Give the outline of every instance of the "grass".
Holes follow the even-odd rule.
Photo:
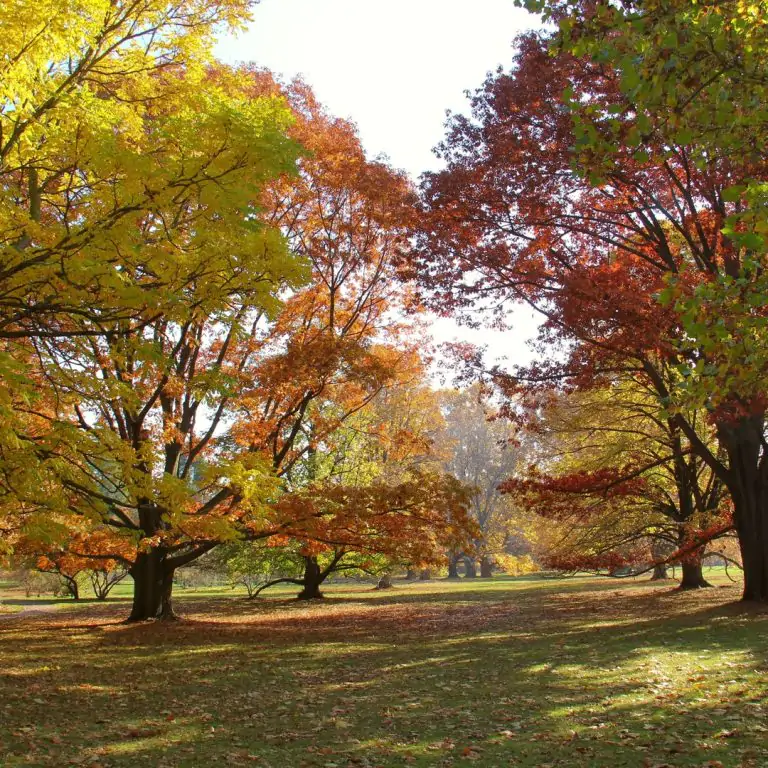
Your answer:
[[[361,586],[331,586],[326,600],[307,605],[287,598],[288,592],[257,601],[182,592],[177,603],[187,620],[172,624],[123,625],[126,600],[0,620],[0,766],[82,766],[96,768],[254,765],[277,768],[362,768],[470,766],[700,766],[768,766],[768,612],[741,607],[734,585],[684,594],[644,581],[494,579],[475,583],[439,581],[405,585],[383,594]]]

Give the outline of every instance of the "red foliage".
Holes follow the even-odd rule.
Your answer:
[[[540,360],[514,376],[497,377],[509,396],[528,396],[557,385],[578,388],[607,385],[617,373],[645,377],[656,388],[666,360],[677,354],[670,340],[680,336],[675,309],[657,301],[667,276],[687,265],[685,291],[738,262],[739,255],[720,232],[731,205],[723,201],[722,191],[757,168],[737,168],[715,157],[706,168],[693,164],[684,146],[654,146],[650,136],[645,148],[659,151],[652,160],[629,142],[616,144],[613,156],[605,159],[598,178],[574,172],[574,162],[588,166],[588,142],[575,133],[565,96],[587,104],[622,103],[617,78],[608,68],[563,54],[551,57],[545,40],[534,34],[521,37],[512,71],[491,75],[472,99],[472,117],[453,116],[439,154],[447,161],[446,170],[426,175],[422,187],[423,213],[410,259],[411,275],[425,286],[436,309],[460,313],[496,297],[502,318],[510,299],[537,307],[544,319],[539,338]],[[622,113],[603,117],[622,127]]]

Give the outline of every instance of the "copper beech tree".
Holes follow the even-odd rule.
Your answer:
[[[391,312],[409,298],[393,265],[396,252],[403,246],[412,193],[405,179],[381,163],[368,161],[351,126],[326,115],[303,84],[282,89],[264,72],[218,68],[209,74],[214,88],[255,105],[289,104],[294,119],[280,159],[287,164],[295,155],[296,141],[307,145],[297,169],[266,185],[258,164],[253,170],[261,184],[240,216],[251,237],[231,242],[225,220],[217,236],[202,237],[195,225],[215,201],[191,191],[168,211],[146,222],[145,237],[151,244],[159,221],[174,224],[176,253],[167,264],[186,275],[179,301],[157,313],[118,322],[101,336],[41,337],[31,342],[51,394],[50,410],[35,412],[34,419],[57,425],[57,440],[46,447],[59,484],[57,513],[95,520],[132,545],[132,554],[124,558],[134,580],[133,620],[172,615],[171,593],[174,572],[224,541],[237,538],[262,539],[299,529],[313,532],[330,507],[292,498],[289,477],[297,463],[375,397],[414,354],[406,325],[393,321]],[[383,492],[358,514],[384,515]],[[395,500],[391,513],[403,512]]]
[[[539,336],[540,361],[511,375],[497,374],[497,380],[511,398],[535,398],[550,389],[581,390],[610,386],[623,376],[654,392],[658,408],[731,494],[745,576],[744,599],[768,600],[768,469],[764,449],[765,395],[751,377],[742,390],[737,369],[718,379],[729,384],[702,397],[689,385],[720,367],[728,332],[716,343],[689,344],[677,302],[665,300],[664,292],[673,282],[678,295],[693,295],[698,286],[721,276],[739,278],[741,265],[750,258],[749,244],[722,234],[726,220],[741,204],[725,191],[746,178],[760,177],[765,171],[760,157],[699,153],[694,148],[657,130],[649,119],[639,133],[631,97],[621,90],[621,74],[608,63],[565,53],[550,55],[550,38],[532,34],[520,38],[512,70],[491,75],[472,98],[472,116],[453,116],[439,152],[446,162],[445,170],[425,175],[423,185],[424,214],[413,259],[414,273],[432,289],[435,305],[460,312],[493,302],[503,312],[509,302],[526,302],[544,316]],[[611,151],[594,170],[592,151],[604,125],[611,128]],[[707,434],[687,414],[705,408],[722,450],[714,450]],[[571,105],[591,105],[599,120],[588,123],[572,121]]]

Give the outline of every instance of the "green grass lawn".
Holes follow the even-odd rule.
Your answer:
[[[734,585],[687,594],[644,581],[496,579],[488,581],[403,584],[385,594],[355,585],[329,587],[326,600],[308,604],[289,599],[286,591],[261,600],[179,591],[178,608],[186,620],[173,624],[121,625],[128,606],[124,595],[108,603],[4,618],[0,624],[0,764],[5,768],[20,766],[254,766],[333,768],[408,766],[639,766],[761,767],[768,765],[768,612],[742,608]]]

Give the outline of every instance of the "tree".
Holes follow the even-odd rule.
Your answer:
[[[3,510],[13,517],[9,527],[17,536],[65,514],[94,518],[133,542],[135,554],[128,562],[136,583],[135,618],[159,611],[161,577],[156,536],[184,506],[182,483],[171,489],[167,476],[192,470],[179,464],[181,434],[190,439],[189,449],[201,453],[211,437],[190,428],[203,402],[214,391],[220,395],[225,375],[216,356],[228,339],[240,338],[245,315],[276,311],[278,294],[303,280],[302,270],[277,232],[256,219],[264,181],[294,169],[299,145],[286,134],[292,115],[280,97],[253,98],[217,82],[206,69],[213,30],[222,23],[239,24],[249,4],[237,1],[193,3],[85,3],[15,14],[9,25],[5,106],[0,116],[0,173],[3,177],[0,228],[4,255],[0,312],[2,355],[0,459]],[[151,437],[164,444],[165,460],[174,467],[156,489]],[[194,385],[182,409],[177,398],[180,380]],[[206,355],[214,370],[204,382],[197,366]]]
[[[405,178],[378,162],[368,162],[351,125],[326,116],[304,85],[282,89],[266,73],[217,67],[206,75],[211,88],[232,100],[233,123],[226,138],[207,134],[205,147],[220,147],[216,139],[245,141],[240,185],[230,200],[227,185],[210,201],[211,190],[195,188],[162,218],[175,223],[174,242],[185,258],[167,263],[183,291],[163,313],[119,321],[103,336],[37,337],[30,342],[43,366],[47,391],[52,392],[50,411],[33,415],[59,432],[48,462],[58,473],[57,509],[80,518],[96,518],[134,546],[134,555],[126,558],[135,586],[132,620],[173,615],[171,596],[174,572],[227,540],[265,540],[311,524],[300,516],[332,514],[323,506],[280,503],[300,462],[381,391],[413,357],[405,323],[391,323],[391,311],[406,299],[393,259],[404,241],[411,191]],[[301,158],[297,175],[290,173],[300,138],[313,152]],[[285,101],[291,103],[292,137],[286,137]],[[155,224],[148,222],[143,232],[151,247]],[[266,182],[280,170],[284,173],[267,187]],[[252,118],[246,127],[233,118]],[[299,260],[288,256],[285,240]]]
[[[320,586],[332,574],[345,571],[375,573],[395,565],[426,566],[440,562],[443,545],[461,546],[473,536],[474,526],[466,514],[467,490],[459,481],[443,472],[433,444],[442,424],[438,395],[427,386],[423,364],[418,354],[403,355],[389,382],[353,414],[339,422],[334,418],[341,404],[318,398],[307,412],[305,439],[309,447],[284,476],[287,494],[277,505],[296,510],[296,518],[306,521],[290,530],[290,538],[280,548],[302,564],[303,574],[279,575],[271,583],[290,582],[303,585],[302,598],[321,597]],[[334,430],[318,432],[318,424],[335,426]]]
[[[317,545],[309,546],[294,542],[288,545],[268,547],[274,552],[271,558],[282,565],[267,578],[260,578],[249,591],[249,596],[256,597],[264,590],[281,583],[290,583],[303,587],[297,599],[318,599],[324,597],[320,590],[324,582],[331,576],[340,574],[349,575],[365,574],[374,575],[390,566],[387,559],[380,555],[352,552],[344,549]]]
[[[3,77],[0,86],[0,350],[0,504],[16,513],[20,504],[29,512],[37,507],[36,500],[17,493],[25,488],[43,488],[58,496],[56,478],[47,471],[48,447],[60,439],[52,433],[47,381],[31,339],[113,336],[162,315],[171,306],[179,307],[191,276],[205,277],[199,264],[181,264],[196,259],[183,233],[194,227],[202,240],[229,232],[253,239],[240,215],[254,195],[254,182],[289,168],[296,149],[284,136],[288,114],[278,100],[244,101],[213,87],[206,72],[216,29],[241,26],[248,19],[249,0],[183,0],[171,6],[159,0],[108,3],[100,0],[40,4],[22,1],[1,8]]]
[[[632,568],[634,572],[651,570],[657,565],[681,562],[683,574],[681,589],[708,587],[702,572],[702,560],[708,543],[726,535],[733,529],[729,499],[717,477],[693,451],[674,423],[658,418],[654,393],[640,390],[632,383],[610,389],[561,396],[529,420],[529,427],[537,434],[538,465],[504,483],[503,488],[517,498],[520,504],[539,515],[555,530],[544,536],[546,565],[564,570],[590,570]]]
[[[470,508],[478,526],[480,537],[474,544],[474,553],[465,555],[467,564],[465,575],[475,575],[474,560],[477,555],[480,559],[480,576],[491,577],[493,564],[503,555],[509,536],[521,533],[520,522],[510,496],[504,496],[498,486],[516,472],[523,453],[521,446],[515,441],[515,431],[507,420],[498,419],[489,404],[483,402],[480,388],[475,386],[465,391],[446,391],[441,398],[444,414],[445,426],[439,437],[440,446],[446,455],[445,469],[462,482],[473,489]],[[453,552],[449,554],[449,575],[457,578],[456,561],[461,553]]]
[[[55,574],[61,578],[69,594],[76,600],[81,599],[80,586],[89,581],[95,597],[99,600],[104,600],[115,585],[124,580],[129,574],[125,565],[133,556],[133,549],[128,542],[112,534],[107,526],[95,526],[89,521],[81,521],[78,530],[66,525],[69,521],[60,521],[61,530],[52,537],[50,521],[45,521],[41,530],[27,529],[26,535],[17,541],[12,561],[43,573]]]
[[[674,341],[684,361],[685,388],[675,399],[704,405],[716,414],[719,437],[728,461],[719,463],[701,452],[727,485],[733,497],[742,557],[746,562],[744,599],[768,599],[768,540],[765,535],[766,504],[765,405],[764,372],[767,366],[764,339],[766,292],[764,273],[768,224],[766,213],[765,99],[768,71],[763,53],[768,33],[765,2],[693,4],[671,0],[655,3],[641,1],[624,3],[536,2],[528,4],[559,21],[558,48],[614,68],[620,75],[620,96],[603,113],[622,111],[636,154],[663,163],[674,159],[675,144],[684,146],[694,165],[712,168],[714,160],[732,172],[721,193],[714,227],[720,230],[719,260],[670,275],[664,301],[675,305],[685,332]],[[598,109],[570,101],[569,108],[582,135],[585,152],[579,160],[582,171],[599,177],[612,162],[618,125],[601,116]],[[631,110],[621,109],[621,102],[632,104]]]
[[[426,175],[422,188],[426,210],[416,262],[424,278],[436,291],[435,301],[462,310],[495,296],[501,312],[508,301],[525,301],[545,316],[538,343],[549,350],[546,361],[497,379],[510,397],[524,395],[533,400],[550,388],[583,389],[611,385],[617,376],[628,376],[654,391],[660,414],[666,413],[731,494],[745,569],[745,599],[768,600],[768,540],[764,537],[763,406],[759,392],[738,390],[739,372],[732,370],[735,386],[705,404],[690,397],[692,381],[705,379],[724,347],[690,342],[675,304],[660,300],[671,279],[688,297],[711,278],[732,273],[735,280],[750,253],[749,244],[721,234],[724,222],[740,208],[725,191],[741,180],[762,174],[761,158],[701,154],[696,148],[648,128],[639,147],[635,106],[622,90],[620,73],[606,63],[565,53],[549,56],[549,40],[531,34],[521,39],[512,72],[492,75],[472,99],[473,117],[453,117],[441,153],[448,163],[445,171]],[[724,458],[720,458],[686,415],[704,406],[710,410]],[[611,154],[594,154],[594,136],[604,135],[603,124],[622,140],[611,142]],[[572,122],[571,105],[591,104],[599,123]]]
[[[209,559],[213,559],[225,569],[229,580],[234,585],[239,584],[244,586],[249,597],[254,597],[269,584],[286,577],[298,577],[300,573],[300,565],[294,553],[277,539],[263,542],[253,542],[241,541],[225,544],[214,550]]]
[[[148,128],[203,137],[194,161],[213,182],[185,187],[185,192],[142,219],[134,249],[138,255],[156,249],[155,230],[162,229],[161,251],[172,236],[173,248],[161,266],[172,287],[166,308],[133,318],[101,323],[103,335],[41,336],[30,340],[56,404],[50,413],[31,412],[37,420],[45,420],[45,458],[62,490],[50,502],[79,516],[95,516],[122,536],[134,540],[135,554],[127,563],[135,584],[133,619],[141,619],[162,612],[169,614],[173,571],[208,549],[230,529],[222,509],[242,506],[241,518],[248,518],[273,490],[269,465],[255,455],[217,455],[213,435],[233,400],[233,384],[254,351],[260,318],[277,310],[277,293],[305,279],[277,232],[253,219],[259,190],[267,178],[290,168],[297,147],[284,133],[290,115],[276,99],[249,100],[218,88],[203,91],[182,111],[159,116],[160,126],[149,121]],[[121,272],[135,272],[134,288],[156,278],[150,262],[139,270],[121,263]],[[220,113],[204,119],[212,96],[217,97]],[[214,414],[205,425],[198,416],[207,407]],[[14,489],[17,498],[25,502],[24,489]],[[181,154],[180,168],[190,165]]]
[[[468,512],[468,492],[466,487],[450,475],[414,468],[398,480],[384,475],[365,485],[347,485],[329,480],[316,482],[302,489],[283,496],[278,504],[290,512],[283,517],[297,519],[296,525],[286,527],[285,535],[301,543],[298,551],[305,561],[304,577],[293,581],[304,586],[301,596],[306,599],[320,597],[320,585],[331,574],[340,570],[375,570],[373,564],[405,562],[424,566],[441,564],[446,549],[464,546],[476,531]]]
[[[128,570],[117,565],[108,571],[103,565],[98,568],[91,570],[88,575],[95,597],[99,600],[105,600],[113,588],[115,586],[129,576]]]

